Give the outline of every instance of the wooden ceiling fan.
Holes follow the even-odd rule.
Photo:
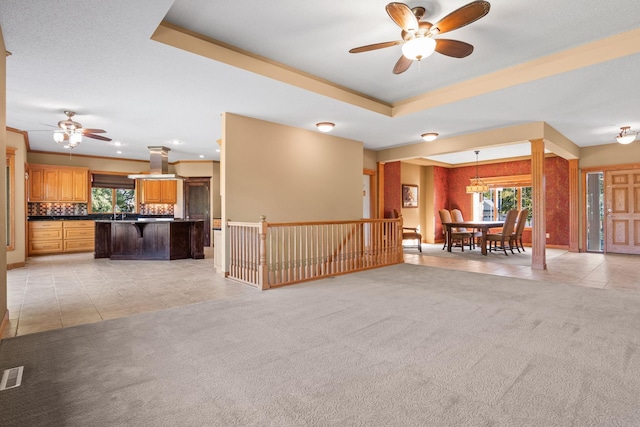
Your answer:
[[[393,74],[400,74],[408,69],[414,60],[420,60],[430,55],[433,51],[455,58],[463,58],[471,54],[474,48],[471,44],[457,40],[445,39],[435,39],[434,36],[458,29],[471,23],[485,16],[490,11],[490,3],[486,1],[474,1],[448,14],[435,24],[421,20],[426,11],[424,7],[418,7],[410,8],[404,3],[393,2],[386,5],[386,10],[391,19],[402,29],[401,40],[372,44],[351,49],[349,53],[361,53],[402,44],[403,54],[397,62],[393,70]]]
[[[76,113],[72,111],[63,111],[67,117],[67,120],[62,120],[58,122],[57,126],[60,130],[56,132],[61,134],[63,140],[67,140],[75,133],[80,134],[84,137],[86,137],[104,141],[111,141],[110,138],[95,134],[107,132],[105,130],[99,129],[83,128],[81,124],[72,119]]]

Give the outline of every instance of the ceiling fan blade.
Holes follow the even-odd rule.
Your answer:
[[[473,52],[474,48],[472,45],[462,41],[447,39],[436,39],[436,44],[435,51],[444,55],[456,58],[463,58],[469,55]]]
[[[105,137],[104,136],[91,134],[90,133],[88,134],[83,134],[84,137],[91,138],[104,141],[110,141],[113,139]]]
[[[431,31],[435,34],[440,34],[460,28],[469,24],[485,16],[490,11],[490,3],[487,1],[474,1],[450,13],[432,27]]]
[[[395,65],[393,71],[394,74],[400,74],[404,72],[412,65],[413,61],[413,60],[407,58],[403,55],[402,55]]]
[[[373,44],[359,47],[349,50],[350,53],[357,53],[366,52],[368,51],[380,49],[397,45],[403,43],[403,41],[393,41],[391,42],[386,42]]]
[[[106,133],[106,131],[101,129],[91,129],[83,128],[82,130],[83,134],[85,134],[92,133],[90,134],[97,133]]]
[[[402,3],[393,2],[386,5],[386,10],[391,19],[400,27],[405,31],[415,31],[419,28],[418,20],[412,11],[407,5]]]

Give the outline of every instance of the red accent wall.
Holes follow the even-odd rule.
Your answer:
[[[393,209],[397,209],[401,213],[402,203],[402,197],[401,190],[402,192],[401,173],[401,161],[384,163],[384,218],[393,218]]]
[[[545,159],[546,195],[545,199],[546,207],[546,229],[550,236],[546,244],[553,245],[569,246],[569,215],[568,202],[569,168],[568,161],[560,157],[550,157]],[[441,233],[441,228],[437,211],[442,208],[451,209],[460,209],[465,218],[472,218],[471,196],[466,193],[465,187],[469,184],[469,180],[475,177],[477,167],[473,166],[448,169],[448,186],[446,190],[448,197],[444,200],[436,200],[436,209],[437,233]],[[529,174],[531,173],[531,164],[529,160],[483,165],[478,166],[478,173],[480,177],[490,177]],[[525,242],[531,242],[530,232],[522,236]],[[436,182],[436,194],[441,190]],[[436,234],[437,239],[442,240],[441,234]]]

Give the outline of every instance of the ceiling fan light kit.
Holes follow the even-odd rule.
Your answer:
[[[476,157],[476,173],[475,178],[471,181],[470,185],[466,186],[466,193],[484,193],[489,191],[489,186],[483,181],[479,178],[478,169],[478,157],[479,151],[477,150],[475,151]]]
[[[405,57],[412,60],[420,60],[429,56],[434,52],[436,47],[436,43],[434,39],[429,37],[417,37],[412,39],[405,42],[402,46],[402,52]]]
[[[111,141],[111,139],[100,135],[94,135],[97,133],[105,133],[106,131],[99,129],[86,129],[78,122],[72,120],[76,113],[72,111],[63,111],[67,117],[67,119],[58,122],[57,126],[60,130],[54,131],[53,138],[56,143],[63,145],[64,148],[68,149],[72,149],[78,146],[82,140],[84,136],[105,141]]]
[[[621,130],[619,134],[616,138],[617,142],[624,145],[629,144],[635,140],[637,136],[637,132],[634,132],[630,130],[630,126],[625,126],[620,128]]]
[[[434,51],[453,58],[463,58],[471,54],[474,48],[471,44],[457,40],[447,39],[434,39],[435,36],[463,27],[485,16],[490,11],[490,3],[483,0],[477,0],[461,7],[450,13],[435,24],[421,20],[426,12],[425,8],[420,6],[412,8],[403,3],[394,2],[387,4],[385,8],[392,21],[402,29],[400,40],[378,43],[362,46],[349,50],[350,53],[358,53],[372,51],[402,44],[402,55],[393,69],[393,74],[400,74],[406,71],[415,60],[419,61],[431,55]]]
[[[335,126],[335,124],[330,122],[320,122],[316,124],[317,129],[322,132],[326,133],[331,131]]]
[[[430,142],[435,140],[439,135],[438,133],[432,132],[428,132],[430,133],[425,133],[421,135],[421,136],[424,141]]]

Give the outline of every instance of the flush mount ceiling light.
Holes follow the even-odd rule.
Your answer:
[[[476,173],[475,178],[471,181],[470,185],[466,186],[466,193],[484,193],[490,190],[487,184],[479,178],[478,171],[478,157],[479,151],[477,150],[475,151],[476,157]]]
[[[621,130],[619,134],[616,138],[617,142],[621,144],[629,144],[635,140],[637,135],[637,132],[630,131],[630,126],[625,126],[620,128]]]
[[[436,46],[436,42],[433,38],[429,37],[417,37],[412,39],[405,42],[402,46],[402,53],[407,59],[420,61],[420,60],[429,56],[435,51]]]
[[[429,133],[425,133],[421,135],[422,139],[425,141],[430,142],[435,140],[439,135],[438,133],[430,132]]]
[[[321,122],[316,124],[317,129],[321,131],[322,132],[329,132],[334,128],[335,124],[330,122]]]

